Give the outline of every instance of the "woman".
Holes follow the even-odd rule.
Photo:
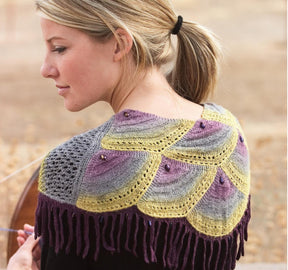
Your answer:
[[[37,209],[35,234],[42,237],[41,269],[226,269],[235,269],[235,260],[244,254],[244,239],[247,240],[247,227],[250,217],[250,190],[249,159],[246,141],[237,119],[227,110],[216,104],[203,103],[214,87],[217,75],[219,52],[217,43],[210,32],[195,23],[185,21],[175,13],[169,1],[143,0],[102,1],[98,0],[36,0],[37,9],[41,17],[41,26],[47,49],[45,60],[41,70],[43,76],[54,80],[58,92],[64,99],[65,107],[71,111],[79,111],[100,100],[108,102],[116,114],[100,127],[75,137],[50,152],[42,164],[39,183],[40,192]],[[178,48],[173,50],[173,36]]]

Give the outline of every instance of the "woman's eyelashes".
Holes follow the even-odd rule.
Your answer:
[[[65,52],[66,48],[67,47],[61,46],[55,46],[52,50],[52,52],[55,52],[60,54],[64,52]]]

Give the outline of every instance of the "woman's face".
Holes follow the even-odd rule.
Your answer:
[[[47,50],[44,62],[41,68],[41,73],[43,77],[53,79],[58,90],[59,95],[63,96],[65,107],[71,111],[78,111],[100,100],[109,102],[113,91],[120,77],[120,64],[113,58],[115,50],[115,39],[111,38],[105,42],[99,42],[93,39],[86,34],[78,30],[58,24],[45,18],[41,18],[41,26]]]

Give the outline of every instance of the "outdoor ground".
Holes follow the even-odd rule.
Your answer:
[[[252,218],[249,230],[249,239],[246,249],[246,255],[240,263],[282,263],[282,270],[286,260],[286,240],[287,236],[286,205],[286,77],[286,2],[282,0],[174,0],[175,6],[185,20],[195,20],[211,29],[218,35],[223,46],[224,56],[220,81],[212,101],[219,103],[230,110],[240,119],[247,137],[251,154],[252,206]],[[64,109],[62,99],[58,96],[53,83],[41,78],[39,72],[44,50],[37,16],[34,11],[33,0],[0,0],[0,180],[32,161],[42,156],[53,147],[74,135],[95,127],[109,118],[113,113],[105,103],[100,103],[79,113],[70,113]],[[15,206],[25,185],[32,173],[39,163],[0,184],[0,227],[8,227]],[[5,266],[7,232],[0,232],[0,268]]]

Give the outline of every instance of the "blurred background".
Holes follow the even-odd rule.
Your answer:
[[[286,0],[173,0],[174,4],[178,12],[187,20],[196,21],[215,32],[223,46],[224,55],[220,80],[214,96],[210,100],[218,103],[229,109],[240,119],[247,137],[251,155],[252,203],[252,218],[249,230],[249,240],[246,246],[246,255],[240,263],[286,263],[287,220],[286,215],[286,149]],[[93,128],[107,120],[113,113],[106,103],[99,103],[81,112],[73,113],[66,111],[52,81],[41,78],[39,71],[44,52],[44,44],[41,38],[39,19],[35,14],[33,0],[0,0],[0,180],[29,163],[41,157],[48,151],[72,136]],[[33,172],[38,167],[39,162],[0,184],[0,227],[8,228],[16,204],[26,184]],[[6,257],[7,233],[0,231],[0,268],[6,267]]]

